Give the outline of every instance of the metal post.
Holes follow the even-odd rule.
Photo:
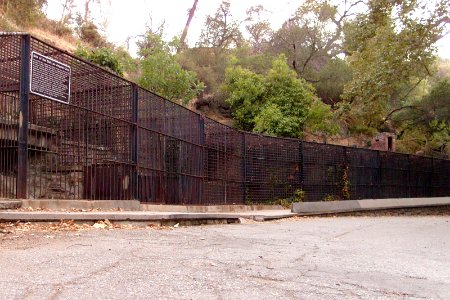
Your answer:
[[[26,199],[27,195],[28,148],[28,133],[29,111],[29,100],[30,78],[30,68],[31,46],[31,39],[29,35],[23,35],[21,42],[21,59],[20,82],[20,94],[19,117],[18,140],[18,154],[17,177],[16,187],[17,189],[16,197],[19,199]]]
[[[408,198],[410,198],[412,197],[411,192],[411,161],[410,156],[411,155],[407,154],[408,167],[407,172],[408,172],[407,179],[407,193]]]
[[[224,184],[224,199],[225,205],[227,202],[227,197],[228,179],[228,175],[227,156],[227,133],[225,133],[224,136],[224,154],[225,168],[226,172],[225,173],[225,178],[221,179]]]
[[[132,175],[131,182],[131,195],[132,199],[138,199],[138,177],[137,173],[138,157],[138,130],[137,126],[138,118],[138,88],[134,83],[132,86],[132,95],[131,99],[132,109],[132,124],[131,149]]]
[[[243,199],[243,203],[247,205],[247,198],[248,194],[247,187],[247,163],[246,138],[246,134],[245,132],[241,132],[242,136],[242,158],[241,156],[242,171],[243,175],[242,176]]]
[[[198,115],[199,129],[199,143],[202,147],[202,154],[200,158],[200,169],[202,173],[202,178],[200,182],[199,189],[199,202],[197,203],[204,205],[205,203],[203,202],[204,198],[203,191],[204,193],[203,185],[205,181],[205,177],[207,176],[207,171],[204,166],[206,166],[205,161],[207,157],[207,149],[205,146],[205,126],[203,117],[200,115]]]
[[[379,162],[378,171],[378,194],[377,198],[385,198],[384,195],[384,191],[382,191],[382,160],[379,149],[378,151],[377,149],[378,158]]]
[[[304,190],[304,167],[303,150],[303,140],[300,140],[299,143],[299,150],[300,168],[300,187],[302,190],[303,192]]]
[[[429,177],[429,191],[426,196],[429,197],[434,197],[438,196],[434,185],[435,171],[435,161],[433,156],[432,158],[431,173]]]

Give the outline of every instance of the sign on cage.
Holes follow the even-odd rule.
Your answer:
[[[56,60],[33,51],[31,54],[31,69],[30,92],[36,95],[41,96],[56,101],[68,104],[70,100],[71,70],[71,67]]]

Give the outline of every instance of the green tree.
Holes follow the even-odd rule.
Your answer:
[[[227,96],[226,102],[230,104],[236,127],[244,130],[286,137],[301,137],[305,131],[323,134],[333,134],[337,132],[337,127],[333,122],[333,114],[330,107],[320,101],[314,93],[314,88],[303,79],[299,79],[294,71],[290,69],[286,62],[286,57],[282,55],[273,61],[272,66],[266,76],[260,75],[236,65],[227,68],[225,83],[223,88]]]
[[[255,117],[259,114],[261,107],[266,101],[266,83],[264,77],[240,66],[233,66],[228,68],[227,68],[223,87],[223,91],[227,96],[226,101],[231,107],[235,125],[237,128],[248,131],[252,131],[255,126]]]
[[[205,86],[204,93],[219,95],[220,91],[220,86],[223,82],[225,77],[225,71],[228,59],[226,53],[218,52],[210,48],[202,47],[200,48],[193,48],[185,49],[176,55],[177,62],[185,69],[195,72],[201,82],[204,82]]]
[[[348,64],[342,59],[336,57],[329,60],[327,62],[316,74],[316,80],[311,84],[316,88],[318,96],[322,99],[323,102],[333,105],[341,101],[345,85],[352,79],[352,75],[351,70]]]
[[[339,124],[334,112],[332,111],[330,106],[324,103],[318,99],[315,99],[312,103],[310,108],[308,117],[305,124],[305,131],[312,134],[319,136],[325,137],[338,134],[340,130]]]
[[[79,56],[93,63],[108,69],[113,72],[120,76],[124,76],[123,68],[117,55],[113,50],[109,48],[105,48],[89,49],[85,47],[79,46],[75,52],[75,55]]]
[[[47,4],[47,0],[0,0],[0,13],[4,14],[13,20],[17,25],[22,26],[29,26],[34,25],[38,20],[42,19],[44,15],[42,10]]]
[[[78,36],[81,41],[90,45],[97,48],[112,47],[112,44],[108,43],[107,39],[100,33],[97,26],[91,21],[86,21],[79,16],[76,19],[77,26],[75,30]]]
[[[315,98],[314,89],[312,86],[302,79],[297,78],[297,74],[287,65],[285,56],[281,56],[273,62],[272,67],[266,78],[266,104],[262,109],[261,116],[257,116],[255,122],[256,122],[255,131],[262,133],[274,134],[278,136],[293,137],[301,137],[304,130],[304,126],[308,117],[311,105]]]
[[[413,0],[398,1],[380,0],[370,0],[367,5],[367,10],[358,14],[356,18],[345,26],[345,48],[352,71],[352,81],[345,86],[344,97],[348,104],[344,119],[353,131],[373,132],[381,129],[385,124],[385,117],[392,110],[406,102],[412,90],[422,81],[432,74],[432,67],[435,61],[435,43],[441,36],[445,25],[448,21],[448,2],[439,0],[432,4],[427,1]],[[405,89],[406,84],[411,88]]]
[[[173,101],[181,101],[185,104],[190,101],[204,89],[204,84],[198,80],[194,72],[183,69],[177,61],[175,56],[172,51],[177,49],[177,43],[169,43],[164,42],[160,35],[148,32],[144,38],[139,44],[139,51],[141,70],[141,75],[138,81],[140,85],[161,95]]]
[[[428,94],[404,107],[393,112],[390,116],[393,120],[396,127],[399,131],[398,142],[398,149],[403,152],[414,153],[420,153],[432,155],[448,155],[450,152],[450,107],[448,104],[450,97],[450,83],[448,79],[444,79],[433,86]]]
[[[362,1],[349,1],[333,3],[327,0],[306,0],[297,10],[272,36],[269,51],[275,55],[282,53],[286,55],[291,68],[297,72],[298,76],[313,84],[322,100],[328,103],[333,104],[340,101],[344,86],[351,77],[351,73],[346,62],[338,57],[343,51],[342,45],[344,24],[352,15],[355,9]]]
[[[268,11],[261,5],[250,7],[247,11],[247,16],[246,23],[245,27],[250,36],[249,38],[249,42],[252,47],[253,53],[263,53],[267,48],[269,46],[270,40],[273,34],[268,18],[264,18],[264,14]]]
[[[201,33],[199,43],[198,43],[200,47],[210,47],[219,50],[227,49],[231,47],[239,46],[242,42],[242,34],[239,28],[240,27],[240,23],[233,19],[230,10],[230,1],[222,1],[214,16],[208,15],[205,22],[204,27]]]

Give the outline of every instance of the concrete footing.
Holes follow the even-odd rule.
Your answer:
[[[141,203],[141,211],[164,212],[170,212],[193,213],[214,213],[237,212],[246,212],[268,210],[284,210],[285,208],[279,205],[213,205],[209,206],[203,205],[158,205]]]
[[[15,209],[20,208],[22,204],[22,201],[18,200],[6,200],[0,199],[0,210],[4,210]]]
[[[239,212],[246,212],[268,210],[281,210],[286,209],[279,205],[214,205],[210,206],[202,205],[162,205],[141,203],[136,200],[75,200],[35,199],[31,200],[22,200],[22,207],[25,208],[57,210],[99,210],[106,211],[111,210],[134,211],[163,212],[190,213],[216,213]]]
[[[34,209],[64,210],[69,210],[73,209],[78,210],[106,210],[139,211],[141,210],[140,202],[136,200],[66,200],[44,199],[39,199],[37,200],[22,200],[22,207],[26,208],[30,207]]]
[[[441,206],[450,205],[450,197],[438,197],[434,198],[405,198],[383,199],[354,200],[319,202],[313,202],[293,203],[291,212],[304,215],[315,214],[321,214],[345,212],[388,209],[399,208],[425,207],[432,206]]]

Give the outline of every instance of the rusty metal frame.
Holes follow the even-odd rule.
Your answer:
[[[24,198],[101,199],[137,199],[143,202],[170,204],[210,205],[221,204],[265,204],[278,203],[282,200],[295,201],[299,190],[306,192],[303,201],[342,200],[348,198],[344,190],[349,189],[351,199],[374,198],[450,196],[450,160],[306,142],[297,139],[279,138],[239,131],[202,116],[101,68],[28,35],[18,35],[0,35],[0,43],[6,42],[0,49],[0,69],[6,72],[4,82],[0,76],[0,196]],[[60,103],[34,95],[29,94],[29,58],[31,51],[38,51],[72,66],[72,83],[71,104]]]

